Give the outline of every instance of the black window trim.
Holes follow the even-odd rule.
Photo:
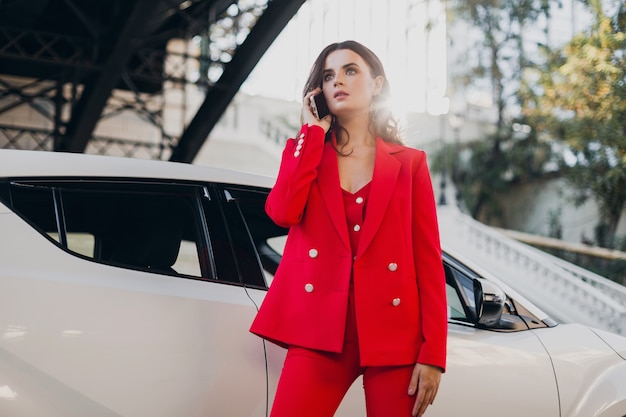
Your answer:
[[[262,286],[252,282],[246,282],[240,263],[240,260],[235,253],[232,253],[241,285],[244,287],[268,291],[268,284],[259,254],[247,220],[242,211],[241,207],[237,198],[233,197],[229,190],[240,190],[246,192],[263,193],[266,197],[270,190],[270,188],[240,184],[218,183],[213,183],[212,188],[217,197],[220,202],[220,208],[223,220],[226,226],[231,249],[234,244],[231,227],[234,227],[227,217],[225,212],[228,205],[234,204],[237,208],[237,216],[239,221],[244,225],[247,238],[254,253],[257,269],[260,273],[264,282]]]

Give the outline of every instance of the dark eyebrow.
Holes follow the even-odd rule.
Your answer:
[[[357,63],[351,62],[342,66],[342,69],[345,69],[354,66],[359,67],[359,65]],[[328,72],[332,72],[333,71],[329,69],[325,69],[323,72],[323,74],[330,73]]]

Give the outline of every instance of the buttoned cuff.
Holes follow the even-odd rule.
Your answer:
[[[320,137],[324,138],[325,134],[323,128],[317,125],[308,126],[308,124],[304,124],[301,128],[299,133],[294,139],[295,142],[293,150],[293,157],[298,158],[301,156],[308,141],[315,140]]]

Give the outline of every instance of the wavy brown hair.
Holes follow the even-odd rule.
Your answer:
[[[303,97],[310,91],[322,86],[324,66],[327,56],[335,51],[348,49],[359,55],[366,63],[369,67],[373,78],[378,76],[382,76],[384,80],[380,93],[373,97],[372,108],[370,114],[370,130],[376,137],[380,136],[383,140],[393,143],[402,144],[398,122],[393,116],[388,104],[390,96],[390,86],[381,61],[369,48],[355,41],[349,40],[341,42],[330,44],[322,50],[314,62],[307,81],[303,90]],[[333,116],[330,130],[326,136],[326,140],[330,140],[332,130],[338,132],[342,131],[347,133]]]

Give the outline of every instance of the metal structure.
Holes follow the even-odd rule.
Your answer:
[[[275,38],[306,0],[5,0],[0,2],[0,148],[9,148],[108,154],[191,162],[244,81]],[[192,115],[183,107],[178,128],[171,128],[164,121],[165,94],[174,90],[183,95],[190,84],[202,89],[205,98]],[[151,126],[151,137],[119,137],[95,134],[97,125],[130,112],[138,120]],[[25,105],[33,116],[22,120]],[[181,107],[186,105],[184,100],[178,100]]]

